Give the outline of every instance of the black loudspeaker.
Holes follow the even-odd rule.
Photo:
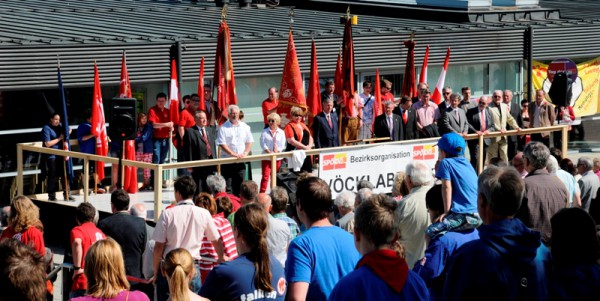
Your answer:
[[[548,93],[548,94],[551,99],[553,104],[557,106],[567,106],[570,104],[570,100],[572,96],[572,85],[573,83],[571,77],[567,74],[563,72],[557,72],[553,78],[552,84]]]
[[[135,139],[137,132],[136,100],[133,98],[114,98],[111,100],[109,135],[110,139],[115,141],[122,140],[131,140]]]

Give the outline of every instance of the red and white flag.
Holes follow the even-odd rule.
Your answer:
[[[424,59],[421,70],[419,79],[419,83],[427,83],[428,59],[430,47],[431,46],[427,45]]]
[[[199,75],[198,85],[197,94],[199,95],[200,101],[198,109],[208,113],[207,110],[204,97],[204,57],[202,57],[201,60]]]
[[[103,156],[107,156],[108,152],[108,140],[103,105],[98,68],[94,62],[94,86],[91,125],[91,133],[95,135],[96,139],[96,155]],[[105,165],[104,162],[96,161],[96,170],[99,180],[103,180],[105,177],[104,169]]]
[[[381,88],[379,70],[377,67],[376,71],[374,87],[374,91],[373,95],[375,100],[373,104],[373,118],[372,116],[373,123],[372,127],[373,126],[372,130],[374,133],[375,129],[375,118],[383,113],[381,97]]]
[[[132,93],[130,80],[126,64],[126,56],[125,51],[123,51],[122,62],[122,66],[120,82],[119,89],[119,97],[124,98],[132,98]],[[123,189],[130,193],[137,193],[138,189],[137,184],[137,168],[133,166],[125,166],[124,170],[124,174]],[[135,145],[134,140],[125,140],[124,143],[125,146],[124,151],[124,159],[129,160],[136,161],[135,152]]]
[[[175,60],[172,60],[171,65],[171,74],[169,94],[169,98],[170,100],[169,105],[170,121],[174,123],[175,126],[179,121],[179,115],[180,105],[179,98],[180,100],[179,93],[179,88],[177,80],[177,70]]]
[[[450,57],[450,48],[448,48],[447,51],[443,67],[443,69],[438,80],[436,87],[431,98],[436,104],[439,104],[442,100],[442,91],[444,84]]]
[[[311,64],[310,77],[308,91],[307,103],[309,110],[309,125],[311,125],[313,119],[316,115],[322,111],[321,102],[321,98],[319,81],[318,68],[316,46],[314,39],[312,42],[311,60]]]
[[[214,90],[216,90],[216,98],[218,109],[221,112],[217,116],[220,125],[228,119],[228,106],[232,104],[237,104],[237,99],[235,87],[235,80],[231,50],[231,46],[230,31],[226,21],[221,21],[217,37],[217,44],[213,76],[214,76],[213,82]]]
[[[292,32],[290,29],[289,34],[288,43],[280,87],[279,102],[277,109],[277,113],[281,116],[285,116],[287,119],[291,119],[290,109],[295,106],[302,108],[305,112],[307,108],[304,86],[302,79],[302,74],[300,68]]]

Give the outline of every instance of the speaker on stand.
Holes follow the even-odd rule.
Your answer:
[[[128,140],[134,140],[136,136],[137,132],[136,100],[133,98],[113,98],[110,103],[109,134],[111,141],[119,142],[121,146],[118,156],[119,162],[119,167],[122,166],[123,148],[123,141]],[[120,189],[122,188],[122,182],[123,176],[121,171],[119,171],[116,187]]]

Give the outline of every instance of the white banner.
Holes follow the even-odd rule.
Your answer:
[[[400,144],[392,145],[375,145],[371,147],[353,150],[330,152],[324,152],[320,153],[319,177],[326,181],[330,187],[334,198],[340,193],[345,190],[356,191],[356,184],[361,180],[369,180],[375,187],[374,191],[378,193],[390,193],[393,186],[395,174],[400,171],[404,171],[407,164],[415,160],[419,160],[424,162],[433,169],[438,157],[436,142],[429,143]]]

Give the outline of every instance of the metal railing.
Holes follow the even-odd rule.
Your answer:
[[[267,160],[271,162],[271,187],[275,187],[277,173],[276,166],[278,158],[292,158],[293,151],[268,154],[253,155],[243,158],[224,158],[161,164],[154,164],[122,159],[123,166],[133,166],[139,168],[147,168],[152,170],[158,175],[162,175],[163,171],[173,169],[213,166],[217,166],[217,171],[220,172],[220,166],[224,164],[250,162]],[[83,181],[84,203],[89,200],[89,161],[100,161],[117,165],[119,160],[117,158],[94,155],[77,152],[43,147],[41,142],[17,143],[17,190],[19,195],[23,193],[23,152],[27,151],[83,159]],[[532,134],[546,132],[562,131],[562,153],[567,154],[568,130],[568,125],[558,125],[549,127],[506,131],[502,133],[498,132],[483,135],[471,134],[467,135],[466,140],[478,139],[479,150],[478,161],[478,173],[482,172],[484,164],[483,159],[485,154],[483,152],[484,139],[505,136]],[[428,143],[438,141],[440,137],[423,139],[387,142],[376,144],[363,144],[330,148],[305,150],[306,155],[318,155],[323,151],[329,152],[355,150],[389,144],[405,144],[419,142]],[[158,220],[162,209],[162,177],[156,176],[154,180],[154,220]],[[76,145],[78,140],[70,140],[71,145]]]

